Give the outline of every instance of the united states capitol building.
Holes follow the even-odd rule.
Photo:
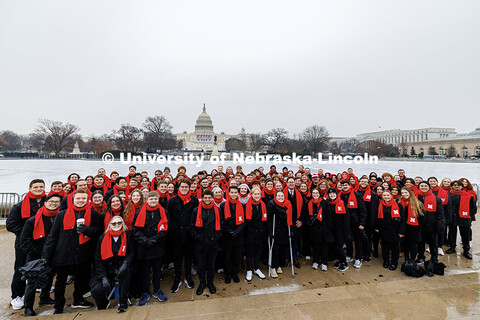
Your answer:
[[[225,141],[233,136],[228,135],[223,132],[219,133],[220,134],[214,132],[214,127],[210,115],[206,111],[205,103],[202,112],[198,117],[195,125],[195,129],[193,133],[188,133],[185,131],[182,133],[176,134],[176,139],[183,143],[182,150],[195,151],[212,152],[214,149],[214,145],[216,142],[216,147],[218,151],[225,151]]]

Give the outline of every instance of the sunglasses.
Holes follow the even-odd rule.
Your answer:
[[[110,225],[114,226],[119,225],[117,226],[122,225],[122,222],[111,222]]]

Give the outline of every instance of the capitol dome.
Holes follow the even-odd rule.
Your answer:
[[[213,132],[213,126],[212,121],[209,115],[207,114],[205,105],[205,103],[203,107],[203,111],[198,117],[195,126],[195,132]]]

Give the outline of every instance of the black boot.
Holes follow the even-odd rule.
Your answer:
[[[31,308],[30,307],[26,307],[24,313],[25,313],[25,317],[33,316],[37,316],[36,315],[35,311]]]
[[[464,251],[463,256],[468,259],[471,260],[472,260],[472,256],[468,251]]]
[[[452,254],[456,253],[456,251],[454,247],[451,247],[444,252],[447,254]]]
[[[196,292],[197,295],[202,295],[206,286],[205,284],[201,283],[197,289]]]

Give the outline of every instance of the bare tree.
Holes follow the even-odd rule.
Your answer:
[[[261,151],[262,147],[263,147],[263,143],[261,134],[257,133],[251,133],[249,134],[248,135],[248,150],[252,152],[257,152]]]
[[[34,141],[39,144],[45,150],[54,152],[57,157],[65,148],[69,147],[73,147],[74,140],[78,136],[74,135],[79,131],[79,128],[75,125],[67,123],[63,124],[62,122],[54,121],[46,119],[39,119],[39,126],[34,129],[33,135]]]
[[[88,152],[92,152],[96,154],[100,154],[108,150],[112,150],[114,147],[114,141],[107,135],[105,134],[99,137],[92,135],[92,136],[88,138],[89,139],[82,144],[84,145],[80,145],[80,149]]]
[[[112,138],[115,142],[119,150],[125,151],[136,152],[142,149],[142,143],[143,131],[140,129],[129,124],[122,124],[119,130],[113,132]]]
[[[176,148],[176,139],[172,132],[172,127],[168,121],[164,116],[155,116],[151,117],[147,117],[143,124],[144,134],[144,138],[145,144],[148,150],[158,150],[162,151],[168,149]]]
[[[306,146],[306,151],[316,154],[319,152],[324,151],[328,145],[329,139],[329,133],[325,126],[313,125],[304,129],[300,136],[301,139],[305,142]]]
[[[21,148],[22,146],[22,138],[17,134],[12,131],[7,130],[5,131],[0,132],[0,151],[8,151],[12,152],[17,150]]]
[[[341,143],[340,146],[341,152],[346,153],[358,153],[359,149],[358,147],[359,143],[358,139],[352,138]]]
[[[457,153],[456,149],[452,144],[447,150],[447,156],[450,157],[456,157]]]
[[[282,128],[276,128],[269,131],[264,135],[263,136],[263,144],[269,148],[271,152],[285,152],[286,150],[286,145],[288,141],[288,131]]]
[[[237,138],[232,137],[225,141],[225,149],[230,152],[231,151],[244,151],[246,147],[245,144],[245,142]]]

